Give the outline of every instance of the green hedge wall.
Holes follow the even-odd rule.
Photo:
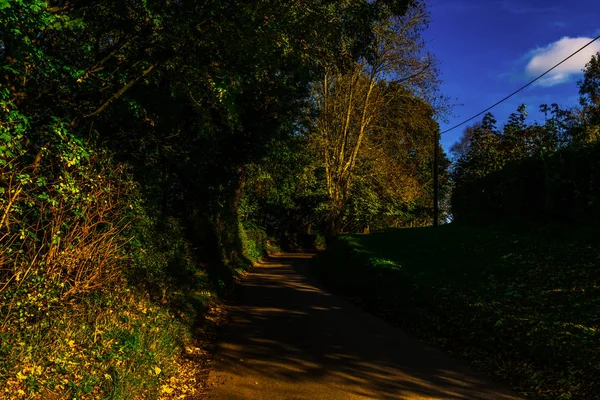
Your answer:
[[[452,198],[452,209],[455,222],[476,225],[508,224],[517,225],[535,225],[547,223],[586,224],[600,224],[600,143],[567,147],[545,158],[536,157],[509,164],[499,171],[492,173],[481,179],[455,187]]]

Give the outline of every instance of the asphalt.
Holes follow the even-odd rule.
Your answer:
[[[270,259],[257,267],[243,279],[239,300],[228,309],[230,319],[223,329],[208,380],[208,398],[212,400],[280,400],[313,399],[317,400],[394,399],[481,399],[506,400],[519,398],[508,390],[479,374],[466,365],[426,345],[396,328],[324,290],[307,272],[311,254],[281,254]]]

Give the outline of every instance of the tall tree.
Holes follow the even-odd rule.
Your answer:
[[[390,113],[385,111],[397,97],[414,95],[426,98],[436,87],[436,70],[431,56],[423,51],[424,44],[420,34],[427,21],[427,14],[423,3],[416,3],[409,8],[405,15],[400,16],[392,15],[391,9],[384,9],[387,14],[384,20],[374,26],[374,41],[370,51],[350,66],[326,65],[323,80],[316,85],[314,96],[319,114],[312,133],[312,143],[322,162],[325,172],[325,183],[329,199],[329,237],[340,233],[342,216],[350,194],[358,163],[364,153],[365,143],[373,140],[377,126],[383,123],[384,115],[389,117]]]
[[[588,141],[597,140],[600,136],[600,52],[593,56],[584,69],[584,76],[583,80],[579,82],[580,103],[583,108],[583,113],[585,136],[584,140]]]
[[[491,113],[487,113],[484,117],[482,121],[466,128],[459,142],[452,146],[451,151],[454,159],[453,174],[453,180],[456,185],[461,185],[480,178],[492,172],[500,169],[505,161],[502,156],[501,147],[501,134],[496,127],[496,121]]]

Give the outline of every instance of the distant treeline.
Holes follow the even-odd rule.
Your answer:
[[[478,180],[461,185],[455,189],[452,205],[456,221],[479,225],[511,223],[519,225],[524,224],[540,224],[553,222],[575,224],[600,224],[600,143],[594,143],[589,145],[571,146],[561,149],[545,158],[537,157],[510,163],[500,170],[493,172]]]
[[[580,224],[600,224],[600,83],[600,54],[593,57],[586,67],[584,78],[579,84],[581,107],[565,110],[555,104],[551,106],[541,105],[540,110],[547,115],[544,123],[526,124],[526,106],[521,106],[510,118],[501,130],[496,128],[496,122],[491,114],[487,114],[482,122],[466,129],[461,141],[453,146],[454,162],[452,177],[455,186],[452,197],[452,209],[455,222],[479,225],[501,224],[524,225],[537,225],[549,223]]]

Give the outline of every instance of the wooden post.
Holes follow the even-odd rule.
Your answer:
[[[433,198],[433,226],[438,228],[439,224],[439,131],[435,129],[434,136],[434,145],[433,180],[434,189]]]

